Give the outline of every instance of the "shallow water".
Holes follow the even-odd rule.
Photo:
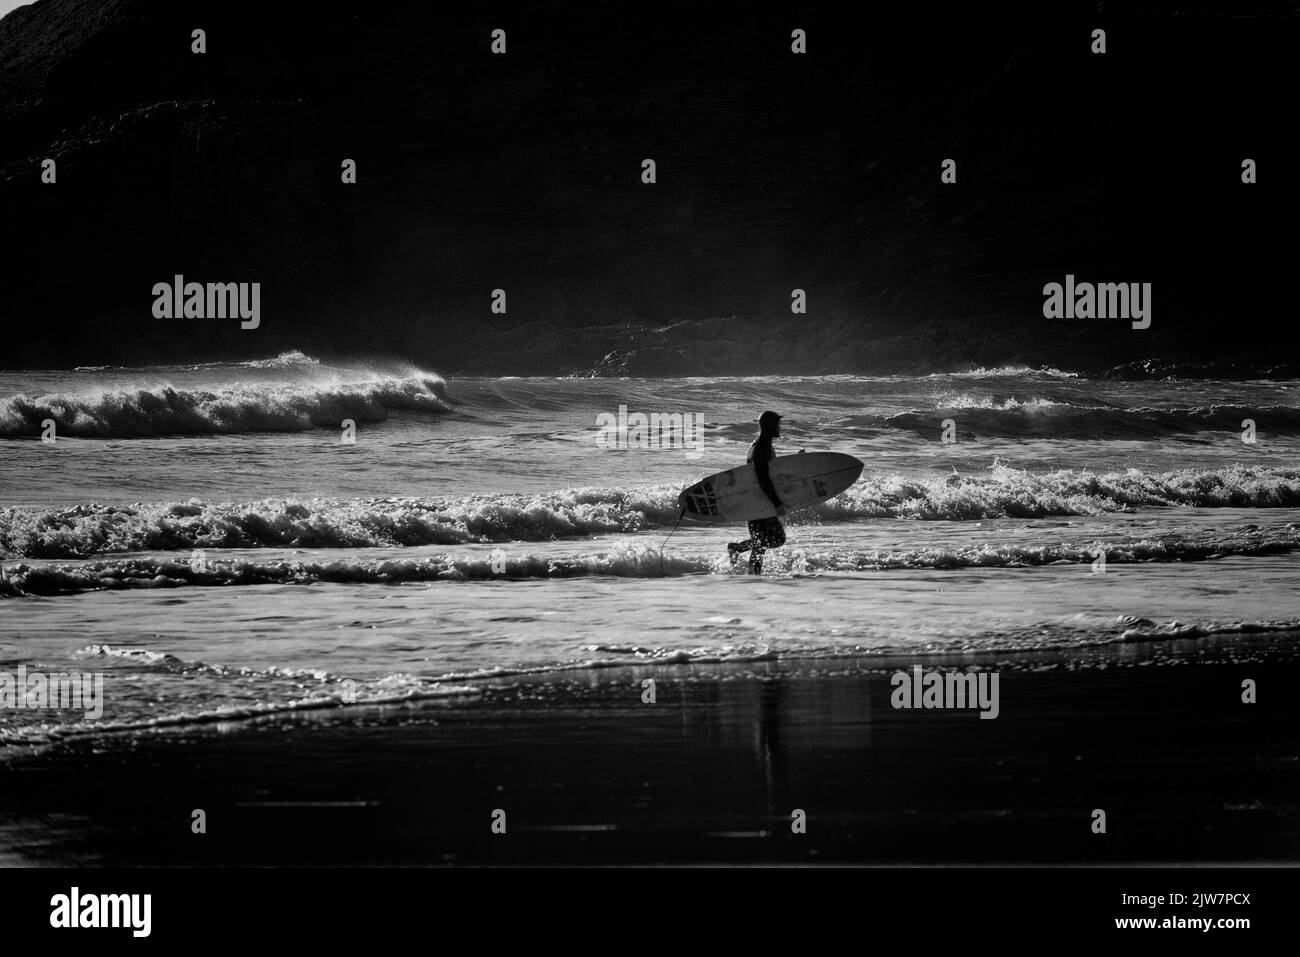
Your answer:
[[[683,380],[537,379],[443,380],[426,370],[326,366],[293,354],[257,364],[0,374],[0,671],[103,672],[104,716],[91,722],[78,711],[0,710],[0,738],[31,743],[72,732],[250,714],[348,700],[473,692],[475,676],[612,663],[1051,648],[1062,662],[1087,649],[1112,646],[1118,662],[1133,641],[1300,629],[1296,547],[1300,540],[1300,406],[1293,382],[1092,382],[1054,371],[998,370],[930,377]],[[831,503],[788,518],[789,545],[770,556],[763,577],[739,575],[722,558],[739,528],[678,527],[675,493],[688,482],[743,460],[756,414],[769,406],[785,413],[780,451],[846,450],[867,462],[861,482]],[[705,428],[696,447],[609,450],[595,442],[598,415],[629,411],[700,414]],[[36,441],[45,417],[65,436],[52,446]],[[357,422],[356,444],[339,442],[343,418]],[[1244,418],[1256,420],[1257,442],[1241,441]],[[942,442],[943,419],[954,423],[957,442]]]

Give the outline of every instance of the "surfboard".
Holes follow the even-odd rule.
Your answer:
[[[778,496],[785,505],[787,513],[825,501],[849,488],[858,478],[864,467],[863,462],[847,454],[827,452],[814,452],[774,457],[769,464],[769,473]],[[760,488],[752,464],[746,464],[707,477],[683,490],[677,499],[686,517],[697,521],[714,524],[774,517],[777,511]]]

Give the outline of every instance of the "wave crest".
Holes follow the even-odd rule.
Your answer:
[[[319,427],[337,427],[345,417],[361,422],[383,421],[391,410],[403,409],[439,413],[450,411],[444,379],[432,373],[417,372],[404,376],[385,375],[354,381],[330,381],[294,384],[236,383],[211,389],[178,389],[166,384],[141,389],[77,393],[20,394],[0,400],[0,437],[29,437],[39,435],[47,418],[54,421],[60,436],[107,438],[122,438],[174,434],[215,433],[228,434],[255,431],[296,431]],[[299,363],[287,354],[269,362]]]
[[[70,559],[124,552],[263,547],[350,548],[542,541],[581,535],[621,534],[670,527],[678,521],[677,486],[660,485],[637,488],[576,488],[543,495],[495,494],[445,501],[412,499],[310,500],[264,500],[248,503],[162,502],[123,507],[89,504],[62,509],[0,508],[0,558]],[[1136,469],[1102,474],[1080,469],[1035,474],[997,464],[986,474],[923,478],[869,474],[847,491],[801,516],[823,522],[884,518],[955,521],[1092,515],[1150,507],[1300,507],[1300,469],[1247,466],[1151,473]]]
[[[869,416],[860,424],[932,435],[939,433],[944,419],[953,418],[959,433],[968,436],[1059,438],[1107,440],[1136,440],[1211,432],[1239,434],[1245,419],[1257,421],[1260,430],[1280,435],[1300,434],[1300,408],[1285,406],[1251,407],[1230,404],[1180,408],[1125,408],[1077,405],[1051,397],[979,396],[940,397],[941,406],[933,410],[913,410],[886,416]]]
[[[539,556],[512,549],[509,554],[470,556],[443,555],[420,558],[347,558],[335,561],[267,561],[210,558],[200,567],[183,560],[151,557],[99,560],[74,564],[18,565],[0,583],[0,595],[58,595],[93,590],[316,583],[381,584],[442,581],[559,579],[604,576],[627,578],[673,577],[728,572],[728,563],[720,554],[664,552],[643,541],[626,542],[607,552]],[[776,573],[810,574],[897,569],[1009,568],[1061,564],[1091,564],[1102,550],[1109,565],[1213,560],[1230,556],[1258,556],[1284,553],[1300,548],[1300,527],[1293,525],[1277,530],[1214,535],[1026,545],[996,543],[896,550],[786,550],[769,556],[769,570]]]

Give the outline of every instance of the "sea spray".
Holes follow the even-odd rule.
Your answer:
[[[245,557],[208,560],[200,571],[186,557],[102,559],[75,563],[17,564],[9,574],[12,594],[58,595],[98,589],[145,589],[329,582],[356,584],[396,584],[414,582],[455,582],[503,578],[507,580],[582,578],[586,577],[653,578],[719,573],[726,565],[718,553],[661,552],[649,541],[626,541],[607,551],[538,555],[517,552],[500,572],[492,554],[471,555],[448,554],[417,558],[344,559],[332,561],[251,560]],[[800,574],[900,569],[1011,568],[1065,564],[1090,565],[1096,557],[1094,541],[1031,545],[990,543],[923,548],[828,550],[789,557],[780,569]],[[1202,561],[1226,557],[1282,554],[1300,548],[1300,528],[1288,527],[1277,531],[1110,541],[1105,546],[1105,559],[1110,565]]]
[[[345,548],[440,545],[553,540],[572,536],[639,532],[669,527],[678,519],[677,485],[657,485],[626,488],[582,487],[536,495],[496,494],[450,499],[267,499],[243,503],[218,503],[195,500],[115,506],[91,503],[67,508],[0,507],[0,558],[67,559],[122,552],[265,547]],[[1300,469],[1241,465],[1205,470],[1095,472],[1075,469],[1036,474],[998,464],[981,474],[921,478],[884,474],[869,475],[833,500],[795,515],[822,522],[883,518],[959,521],[1012,517],[1087,516],[1154,506],[1264,508],[1300,505]]]
[[[38,434],[42,422],[50,418],[57,423],[59,436],[106,438],[122,438],[182,434],[232,434],[255,431],[296,431],[318,427],[335,428],[345,416],[363,422],[383,421],[391,411],[408,409],[441,414],[450,410],[443,379],[430,373],[287,384],[235,383],[209,389],[159,385],[146,389],[89,391],[72,393],[20,394],[0,399],[0,437],[21,438]]]

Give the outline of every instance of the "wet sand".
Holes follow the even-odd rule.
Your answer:
[[[871,659],[639,666],[486,682],[476,697],[302,714],[153,734],[74,740],[36,754],[0,758],[0,863],[32,865],[308,865],[597,864],[1291,863],[1300,860],[1300,749],[1292,704],[1300,673],[1291,633],[1258,638],[1108,647],[1067,663],[1050,654],[971,658]],[[900,710],[891,705],[891,674],[917,663],[943,671],[972,667],[999,672],[999,716],[981,720],[976,710]],[[1241,682],[1257,681],[1259,704],[1242,704]],[[192,834],[193,810],[205,811],[207,834]],[[1093,810],[1106,810],[1106,834],[1093,833]],[[655,680],[655,703],[643,702],[645,679]],[[791,827],[797,810],[807,815],[805,834]]]

